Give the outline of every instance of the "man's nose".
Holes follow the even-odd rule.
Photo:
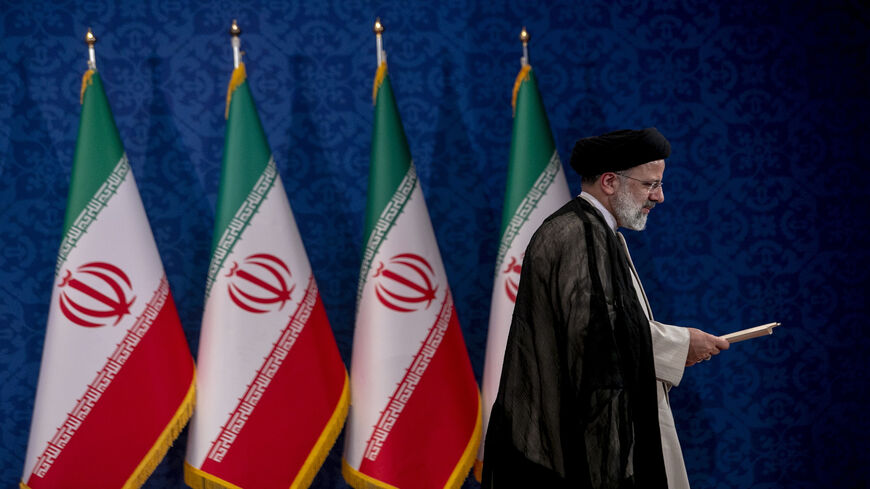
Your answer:
[[[665,198],[664,199],[664,194],[663,187],[659,186],[656,190],[649,195],[649,199],[659,204],[664,202]]]

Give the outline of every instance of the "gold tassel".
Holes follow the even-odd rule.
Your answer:
[[[93,84],[92,78],[95,72],[96,71],[92,69],[88,69],[84,74],[82,80],[80,96],[80,105],[83,104],[83,98],[87,87]]]
[[[520,87],[525,80],[526,82],[529,78],[529,75],[528,75],[531,70],[531,65],[524,65],[521,69],[515,81],[512,94],[512,107],[515,115],[516,101]]]
[[[373,88],[372,96],[373,104],[375,103],[378,91],[386,76],[387,70],[387,65],[385,60],[379,66],[376,72]]]
[[[229,112],[232,95],[236,88],[242,84],[246,79],[246,74],[244,62],[240,62],[238,67],[234,69],[231,78],[228,88],[226,98],[225,119],[228,119]]]

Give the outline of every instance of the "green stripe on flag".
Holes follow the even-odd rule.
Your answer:
[[[555,144],[540,94],[538,90],[533,70],[529,70],[527,79],[522,82],[517,96],[507,177],[507,185],[502,219],[501,232],[503,238],[516,214],[521,208],[521,204],[551,161],[555,152]]]
[[[501,272],[501,265],[506,254],[512,245],[513,241],[534,210],[553,182],[561,167],[561,162],[555,149],[548,164],[521,201],[504,230],[501,239],[496,262],[497,266],[495,272],[498,276]]]
[[[265,198],[273,187],[278,175],[274,160],[270,158],[269,163],[264,170],[240,207],[232,217],[229,224],[225,227],[222,235],[216,238],[208,271],[205,296],[207,299],[218,272],[254,216]]]
[[[85,76],[85,89],[82,101],[82,109],[71,175],[64,226],[64,235],[66,235],[109,176],[116,168],[123,156],[123,148],[98,71],[89,71]]]
[[[233,92],[228,116],[221,177],[218,194],[212,248],[214,253],[231,224],[263,176],[271,158],[271,152],[251,95],[247,81],[243,81]]]
[[[393,198],[406,176],[412,163],[410,152],[388,76],[387,74],[378,90],[375,106],[367,201],[363,239],[363,243],[369,243],[372,232],[385,209]],[[361,280],[365,277],[361,275]]]
[[[130,172],[130,168],[126,154],[122,154],[114,169],[100,186],[85,207],[69,226],[64,234],[58,254],[55,273],[58,274],[70,253],[75,247],[79,239],[86,233],[89,226],[96,221],[99,214],[106,206]]]
[[[357,305],[360,301],[372,260],[398,217],[402,212],[417,184],[417,177],[415,167],[412,163],[397,190],[383,210],[371,232],[364,248],[359,280],[358,284]]]

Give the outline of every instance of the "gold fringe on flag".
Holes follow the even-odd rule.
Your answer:
[[[399,489],[394,486],[388,484],[373,478],[362,473],[353,468],[342,458],[342,474],[346,482],[354,489]]]
[[[83,98],[87,87],[93,84],[92,78],[95,72],[96,71],[92,69],[88,69],[84,74],[82,80],[80,96],[80,105],[83,104]]]
[[[313,480],[329,453],[343,427],[347,416],[350,403],[349,378],[345,371],[345,380],[341,396],[334,412],[292,484],[290,489],[305,488],[310,486]]]
[[[529,73],[531,70],[531,65],[524,65],[517,76],[514,85],[512,93],[512,99],[511,103],[515,115],[516,101],[518,94],[520,88],[523,82],[529,80]]]
[[[444,488],[460,488],[467,476],[476,458],[482,435],[482,426],[481,409],[482,403],[480,393],[478,390],[478,412],[473,434],[466,447],[458,463]]]
[[[386,76],[387,70],[387,65],[385,60],[379,66],[376,72],[373,88],[372,96],[373,104],[375,103],[378,91]]]
[[[181,405],[155,443],[122,488],[123,489],[138,489],[144,484],[165,456],[168,450],[188,422],[193,412],[195,404],[195,396],[196,374],[194,370],[190,386]]]
[[[344,425],[350,404],[349,381],[346,371],[345,378],[341,396],[331,417],[311,451],[291,484],[289,489],[299,489],[309,487],[329,453]],[[243,489],[238,486],[194,467],[185,461],[184,466],[184,480],[187,485],[199,489]]]
[[[225,119],[228,119],[229,112],[232,95],[236,88],[238,88],[246,79],[246,72],[244,63],[240,62],[238,67],[234,69],[231,78],[228,88],[226,98]]]
[[[185,461],[184,464],[184,480],[186,485],[192,488],[201,489],[244,489],[239,486],[232,484],[200,470],[194,467]]]
[[[476,422],[470,439],[463,453],[443,489],[459,489],[466,478],[475,460],[482,434],[481,401],[480,393],[478,391],[478,410]],[[399,489],[394,486],[362,473],[349,465],[346,460],[342,459],[342,473],[346,482],[355,489]]]
[[[473,475],[475,479],[478,483],[482,482],[482,476],[483,462],[480,460],[475,460],[473,467]]]
[[[190,386],[181,404],[166,427],[157,439],[155,443],[120,489],[138,489],[144,484],[165,456],[168,450],[190,419],[195,406],[195,396],[196,374],[194,370]],[[19,489],[31,489],[25,482],[19,482]]]

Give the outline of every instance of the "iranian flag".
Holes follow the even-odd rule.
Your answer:
[[[496,263],[482,389],[484,438],[492,405],[498,392],[504,353],[508,337],[524,253],[530,239],[544,219],[571,199],[566,179],[557,151],[531,65],[524,65],[516,79],[513,92],[514,119],[507,177],[507,184],[502,216],[501,235]],[[479,481],[485,443],[481,443],[475,467],[475,474]]]
[[[381,63],[376,73],[374,124],[364,236],[364,246],[357,297],[357,312],[351,368],[353,400],[347,431],[342,474],[354,488],[457,488],[463,483],[473,462],[480,436],[480,400],[442,261],[386,71],[386,62]]]
[[[339,354],[297,226],[246,81],[245,67],[242,63],[233,72],[228,92],[227,127],[210,266],[208,272],[198,358],[198,404],[191,424],[185,466],[185,483],[194,488],[225,488],[276,489],[308,487],[343,426],[349,400],[347,373]]]
[[[138,488],[145,482],[191,415],[194,397],[194,363],[186,342],[152,233],[98,73],[89,69],[82,81],[82,110],[70,184],[62,241],[57,260],[41,367],[21,488]]]

